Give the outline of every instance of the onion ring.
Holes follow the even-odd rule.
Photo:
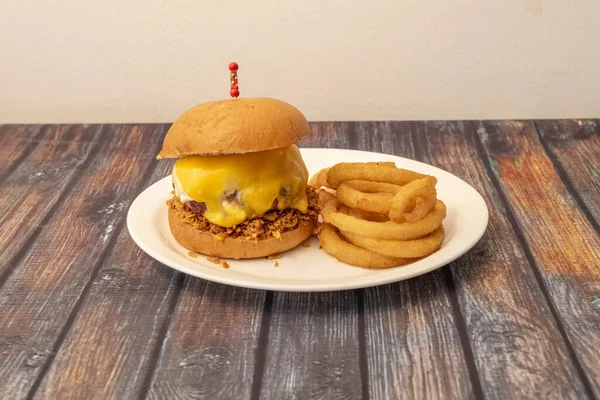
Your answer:
[[[390,220],[387,214],[374,213],[367,211],[354,208],[348,208],[347,214],[357,218],[369,221],[380,222],[385,222]],[[343,212],[340,207],[340,212]]]
[[[420,221],[398,224],[392,221],[380,222],[366,221],[337,211],[337,200],[334,199],[327,202],[322,209],[322,215],[324,222],[329,223],[335,226],[340,230],[359,234],[367,237],[392,240],[407,240],[420,238],[432,232],[441,225],[446,215],[446,206],[441,200],[437,200],[434,210]]]
[[[361,163],[339,163],[330,168],[327,174],[327,182],[329,187],[336,189],[341,182],[351,180],[363,180],[390,183],[398,185],[404,185],[416,179],[423,178],[425,175],[409,170],[386,166]]]
[[[309,179],[308,185],[318,188],[323,187],[327,187],[327,174],[331,167],[327,167],[320,170]],[[395,163],[391,162],[368,162],[367,165],[383,166],[387,167],[391,167],[396,168]],[[397,190],[389,192],[392,193],[396,193]],[[372,183],[377,184],[376,181]],[[367,182],[366,180],[362,182]]]
[[[355,189],[346,182],[342,182],[338,187],[336,192],[339,202],[353,208],[356,208],[372,212],[386,214],[390,212],[394,195],[390,193],[364,193]]]
[[[331,200],[335,200],[336,199],[335,195],[325,190],[320,189],[322,190],[319,190],[317,195],[318,199],[318,204],[323,207],[323,206]]]
[[[322,216],[325,217],[325,215],[330,215],[330,214],[338,212],[339,204],[338,199],[334,196],[332,196],[332,198],[323,204],[321,210]],[[329,192],[328,195],[332,195]]]
[[[436,197],[435,192],[432,196],[428,196],[423,198],[419,197],[416,198],[416,202],[414,206],[410,203],[408,207],[409,211],[404,214],[405,222],[416,222],[422,219],[434,209],[436,202]]]
[[[373,268],[388,268],[406,264],[413,260],[407,259],[384,256],[366,249],[361,248],[345,241],[340,237],[335,227],[329,224],[324,224],[317,235],[322,246],[325,251],[337,259],[348,264],[362,267]]]
[[[440,249],[444,239],[444,229],[441,225],[429,235],[418,239],[404,241],[376,239],[364,237],[355,233],[341,231],[340,233],[354,245],[364,248],[385,256],[407,258],[418,258],[427,256]]]
[[[402,186],[382,182],[378,182],[362,180],[351,180],[349,181],[345,181],[345,183],[352,187],[352,188],[365,193],[386,193],[395,194],[399,191]]]
[[[317,188],[328,185],[327,184],[327,175],[330,168],[324,168],[319,171],[309,179],[308,185]]]
[[[389,213],[390,220],[399,223],[406,222],[405,214],[412,198],[419,197],[425,198],[430,197],[435,197],[435,186],[437,182],[436,178],[432,176],[425,176],[425,177],[412,181],[401,187],[401,189],[394,195]],[[425,212],[423,217],[428,214],[429,211]],[[429,203],[424,202],[427,207]],[[421,209],[419,213],[423,213]]]

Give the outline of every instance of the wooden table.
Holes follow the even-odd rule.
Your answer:
[[[472,251],[442,269],[408,281],[361,290],[326,293],[277,293],[224,286],[180,274],[146,256],[129,238],[124,219],[129,205],[142,189],[170,173],[171,162],[154,160],[169,125],[0,125],[1,182],[0,283],[0,397],[8,399],[33,398],[66,399],[110,398],[305,399],[443,399],[489,398],[493,399],[600,398],[600,123],[593,121],[375,122],[313,123],[313,135],[300,146],[352,148],[382,152],[414,158],[446,169],[475,186],[489,205],[490,223],[484,238]]]

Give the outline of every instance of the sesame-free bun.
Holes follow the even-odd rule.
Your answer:
[[[309,237],[310,237],[316,226],[316,222],[312,221],[308,221],[300,225],[295,229],[281,234],[281,239],[273,238],[255,241],[241,239],[227,238],[220,240],[209,232],[197,229],[178,216],[177,212],[171,208],[168,209],[168,219],[171,232],[175,239],[184,247],[195,252],[211,256],[232,259],[241,259],[258,258],[281,253],[296,247]]]
[[[284,101],[268,98],[242,98],[203,103],[195,106],[184,113],[174,122],[164,138],[163,146],[157,158],[181,158],[194,155],[212,155],[256,152],[288,146],[309,135],[309,126],[305,116],[297,109]]]

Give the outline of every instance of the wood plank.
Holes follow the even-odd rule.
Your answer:
[[[311,134],[299,142],[297,146],[312,148],[318,147],[329,148],[355,148],[356,134],[348,134],[356,129],[353,122],[310,122]]]
[[[0,125],[0,184],[6,177],[10,175],[15,168],[24,160],[39,142],[41,137],[46,131],[41,125]]]
[[[151,259],[132,241],[125,226],[120,232],[114,248],[95,276],[88,293],[82,301],[80,308],[54,360],[36,393],[36,398],[136,398],[146,389],[144,385],[153,371],[155,359],[161,346],[169,316],[173,309],[182,285],[183,275]],[[166,159],[159,163],[149,179],[142,184],[144,188],[170,174],[173,163]],[[157,132],[161,129],[166,132],[167,126],[157,127]]]
[[[453,325],[452,317],[448,318],[440,311],[434,323],[442,328],[436,332],[433,328],[427,335],[416,331],[416,326],[407,326],[400,338],[396,338],[396,327],[385,331],[376,330],[382,319],[377,310],[395,303],[396,298],[383,296],[376,289],[367,291],[365,302],[368,309],[364,312],[363,291],[357,291],[358,299],[347,293],[339,294],[311,294],[275,293],[264,380],[269,385],[263,385],[262,395],[267,398],[285,398],[296,392],[308,398],[317,397],[356,398],[363,394],[369,395],[369,387],[373,398],[393,398],[397,395],[406,395],[406,386],[387,389],[388,382],[395,386],[401,379],[411,383],[415,375],[402,368],[395,368],[401,357],[390,359],[382,355],[391,353],[400,339],[426,337],[446,345],[446,353],[439,352],[432,365],[446,371],[450,368],[456,369],[449,378],[442,373],[436,377],[444,380],[444,389],[452,392],[451,383],[459,387],[454,393],[463,394],[469,391],[469,379],[464,362],[462,348]],[[410,134],[402,135],[408,125],[393,123],[368,123],[328,123],[312,124],[312,135],[301,144],[307,147],[323,147],[354,148],[408,155],[412,145]],[[409,310],[416,314],[422,314],[421,306],[418,301],[434,295],[434,290],[424,293],[411,293],[405,296]],[[408,397],[419,398],[428,384],[438,387],[439,382],[435,377],[424,385],[419,382],[409,392]],[[387,289],[393,296],[411,286],[411,282],[404,282],[398,285],[388,285]],[[366,350],[364,333],[360,327],[365,325],[363,312],[366,316],[367,331],[373,340],[367,339]],[[440,274],[435,281],[441,291],[447,290],[443,279]],[[437,310],[444,310],[441,301],[433,301],[433,307]],[[389,369],[393,375],[390,382],[381,378]],[[439,340],[446,328],[451,332],[445,340]],[[431,364],[416,370],[426,375]],[[449,301],[445,303],[447,315],[451,315]],[[388,345],[389,349],[381,351],[381,344]],[[392,313],[392,317],[401,315],[401,311]],[[401,143],[393,138],[403,138]],[[424,279],[418,285],[427,284]],[[300,329],[304,325],[311,329]],[[426,357],[434,356],[427,352]]]
[[[533,272],[507,217],[498,193],[478,156],[474,142],[477,125],[455,122],[412,123],[418,147],[424,150],[424,161],[453,173],[470,184],[482,194],[488,206],[490,219],[487,231],[479,243],[468,253],[449,265],[453,280],[456,284],[456,294],[467,326],[466,330],[481,380],[484,396],[491,399],[524,398],[547,398],[555,396],[562,398],[581,398],[585,396],[585,391],[569,352]]]
[[[600,326],[600,316],[594,302],[600,292],[600,238],[578,206],[572,194],[567,189],[543,150],[532,123],[510,122],[481,124],[477,132],[482,145],[481,151],[489,158],[490,168],[505,194],[516,223],[522,232],[523,240],[529,247],[531,262],[536,264],[539,277],[555,312],[562,322],[565,334],[571,342],[576,362],[581,365],[583,381],[589,396],[600,396],[600,335],[595,334]]]
[[[422,398],[424,393],[433,398],[449,397],[466,398],[473,395],[471,380],[453,313],[451,297],[442,272],[436,271],[425,276],[394,284],[359,291],[359,301],[357,305],[359,316],[358,325],[361,329],[359,339],[364,350],[361,358],[362,392],[373,398]],[[337,133],[332,142],[319,143],[326,134],[317,134],[313,143],[326,147],[352,148],[394,154],[406,157],[416,157],[409,124],[396,122],[358,122],[353,129],[347,129],[347,138],[342,138],[335,126],[327,127],[327,131]],[[358,371],[349,364],[345,368],[353,372],[353,379],[359,380]],[[423,346],[424,343],[433,343],[437,346]]]
[[[213,283],[187,276],[179,302],[173,313],[171,324],[162,347],[148,395],[150,399],[180,398],[241,399],[250,398],[254,369],[255,352],[257,345],[265,296],[265,291],[244,289]]]
[[[401,398],[406,399],[435,398],[470,398],[479,394],[479,377],[469,368],[470,360],[469,348],[464,346],[460,334],[463,322],[453,306],[453,295],[446,279],[444,270],[437,270],[428,274],[395,284],[367,289],[365,295],[366,344],[371,398]],[[389,153],[413,159],[421,159],[422,149],[418,147],[409,123],[395,122],[358,128],[358,143],[366,150]]]
[[[260,398],[276,399],[299,398],[312,399],[316,398],[355,399],[361,397],[362,389],[359,365],[358,314],[356,294],[352,291],[324,293],[275,293],[272,312],[262,389]]]
[[[0,340],[3,356],[0,360],[0,392],[10,398],[21,398],[35,390],[38,376],[42,376],[55,355],[64,337],[65,331],[77,311],[81,295],[91,286],[95,271],[102,263],[106,255],[105,250],[113,247],[117,232],[122,225],[127,206],[140,189],[140,180],[147,169],[152,165],[160,143],[156,140],[162,132],[139,126],[119,126],[106,129],[99,150],[81,173],[69,195],[42,229],[38,237],[0,291],[0,307],[3,311],[3,317],[0,321]]]
[[[227,394],[227,397],[256,397],[261,388],[259,383],[264,380],[261,366],[255,371],[255,349],[260,364],[264,363],[264,347],[258,349],[262,322],[268,323],[271,312],[270,307],[272,295],[261,291],[251,291],[232,288],[188,277],[178,306],[172,320],[165,345],[158,362],[158,368],[152,381],[149,397],[154,398],[169,397],[177,395],[210,395],[216,397]],[[344,134],[338,124],[326,123],[311,124],[313,135],[298,144],[302,147],[314,147],[311,139],[316,135],[339,135]],[[217,379],[230,381],[233,385],[208,387],[201,383]],[[245,338],[233,341],[214,332],[214,326],[219,326],[223,330],[237,338]],[[223,310],[224,305],[234,304],[241,301],[244,305],[241,309],[232,307]],[[193,310],[203,318],[189,318],[189,310]],[[263,307],[267,301],[267,320],[263,321]],[[265,341],[269,327],[264,325],[262,332]],[[274,382],[269,381],[268,387],[277,386]],[[215,313],[215,306],[221,311]],[[181,348],[188,349],[186,354]],[[198,350],[190,353],[191,348]]]
[[[571,190],[580,208],[590,211],[588,217],[600,235],[600,123],[591,120],[585,121],[567,120],[535,121],[536,128],[541,138],[541,142],[559,174],[567,184],[572,186]]]
[[[47,126],[40,135],[35,134],[35,129],[17,129],[15,136],[24,136],[24,142],[40,143],[31,148],[26,158],[22,159],[3,183],[3,190],[0,194],[0,258],[0,286],[12,268],[18,263],[18,258],[23,255],[41,229],[44,219],[50,217],[49,213],[54,207],[64,190],[69,187],[72,179],[81,169],[97,141],[97,137],[101,128],[97,126],[84,127],[80,125],[72,126]]]
[[[361,372],[359,358],[359,348],[358,311],[357,295],[353,291],[328,293],[285,293],[275,292],[271,314],[267,348],[258,350],[265,352],[264,373],[260,378],[263,383],[261,389],[261,398],[360,398],[362,393]],[[356,123],[311,123],[311,135],[299,144],[303,147],[346,148],[356,147]],[[286,261],[282,257],[281,264]]]

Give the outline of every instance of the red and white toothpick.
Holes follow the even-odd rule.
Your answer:
[[[239,96],[239,90],[237,73],[238,69],[238,64],[235,62],[231,62],[230,64],[229,62],[230,78],[230,96],[234,98],[240,97]]]

